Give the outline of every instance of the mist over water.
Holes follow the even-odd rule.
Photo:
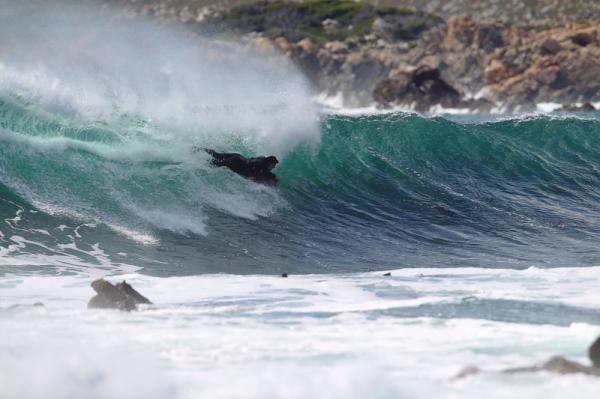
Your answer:
[[[232,43],[209,41],[183,30],[135,18],[127,18],[106,8],[102,9],[70,2],[18,2],[2,1],[0,12],[0,86],[4,92],[41,104],[46,110],[63,116],[111,122],[123,116],[131,116],[159,126],[161,130],[152,134],[171,141],[189,141],[201,138],[226,142],[236,136],[253,149],[282,155],[300,141],[318,138],[315,109],[310,101],[306,82],[293,68],[282,60],[275,61],[251,49]]]
[[[239,151],[249,155],[273,154],[282,157],[299,143],[319,141],[317,114],[304,78],[281,59],[235,43],[209,41],[184,30],[122,15],[109,9],[69,2],[3,2],[0,11],[0,90],[2,115],[0,137],[3,142],[2,183],[36,208],[55,215],[65,215],[81,222],[98,223],[143,244],[159,242],[151,230],[157,228],[180,234],[206,235],[206,207],[243,218],[266,216],[285,203],[274,190],[254,186],[209,167],[206,154],[192,151],[194,146]]]

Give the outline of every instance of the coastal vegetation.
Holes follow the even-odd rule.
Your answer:
[[[345,40],[351,38],[361,39],[370,33],[374,22],[379,20],[381,25],[388,27],[390,40],[415,40],[424,31],[442,22],[441,18],[411,9],[390,7],[379,8],[367,3],[344,0],[340,1],[330,0],[310,0],[305,2],[273,1],[264,1],[235,7],[227,11],[215,14],[207,18],[204,22],[210,32],[234,31],[239,34],[257,32],[271,38],[282,37],[295,41],[305,38],[310,38],[320,43],[335,40]]]

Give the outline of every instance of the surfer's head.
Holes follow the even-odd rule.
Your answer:
[[[266,157],[264,165],[269,171],[273,169],[278,163],[278,161],[276,157],[274,156],[269,156],[267,157]]]

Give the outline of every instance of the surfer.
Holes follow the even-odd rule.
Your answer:
[[[270,171],[278,164],[278,159],[274,156],[247,158],[237,153],[220,153],[213,150],[204,148],[203,150],[212,156],[211,164],[220,167],[226,167],[241,176],[245,178],[259,183],[275,185],[278,180],[276,175]],[[196,152],[200,148],[195,148]]]

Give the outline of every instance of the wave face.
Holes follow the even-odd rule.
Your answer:
[[[593,119],[537,117],[489,122],[469,123],[405,114],[359,116],[323,115],[319,140],[296,145],[282,156],[276,171],[281,180],[277,189],[254,184],[224,169],[210,167],[205,155],[193,152],[188,142],[175,139],[148,120],[125,116],[105,122],[55,114],[19,98],[5,96],[0,103],[0,211],[4,224],[0,227],[4,271],[30,270],[59,274],[89,268],[144,267],[146,273],[160,275],[193,274],[211,272],[244,273],[316,273],[351,272],[408,267],[448,267],[465,266],[514,268],[594,265],[600,261],[596,239],[600,233],[600,121]],[[247,144],[242,133],[219,142],[200,136],[196,143],[251,154],[261,153],[261,146]]]
[[[96,269],[124,271],[143,267],[146,274],[179,275],[214,272],[237,273],[337,273],[410,267],[446,267],[465,266],[514,268],[594,265],[600,261],[597,247],[600,127],[598,119],[537,117],[483,122],[474,117],[461,122],[403,114],[360,116],[320,115],[314,106],[307,83],[293,67],[280,60],[233,43],[209,41],[185,32],[71,2],[13,2],[0,0],[0,239],[0,272],[78,273]],[[227,170],[211,167],[206,154],[192,151],[195,146],[255,155],[276,154],[281,161],[276,170],[282,181],[276,189],[246,181]]]
[[[514,267],[597,264],[600,259],[595,243],[598,233],[599,198],[600,124],[597,120],[542,117],[469,124],[452,122],[442,118],[428,119],[413,115],[387,115],[359,117],[332,117],[324,119],[322,144],[317,150],[295,150],[285,161],[281,172],[286,198],[293,208],[293,235],[302,237],[306,255],[343,269],[359,269],[414,266],[459,266]]]

